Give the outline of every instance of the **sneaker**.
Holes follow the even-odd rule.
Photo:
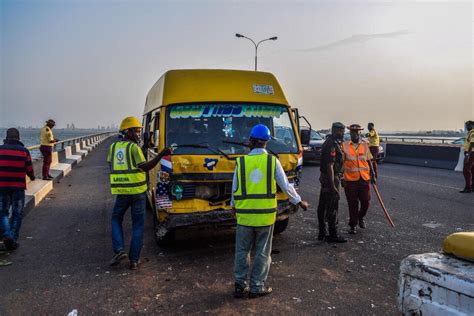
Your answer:
[[[271,287],[264,287],[261,291],[256,293],[252,292],[249,292],[248,297],[249,298],[251,299],[267,295],[272,293],[272,291],[273,291]]]
[[[133,262],[131,261],[129,265],[129,269],[132,270],[137,270],[138,268],[139,263],[137,262]]]
[[[364,229],[366,228],[366,224],[364,220],[365,219],[360,219],[359,222],[359,227],[363,229]]]
[[[123,259],[127,258],[127,254],[123,251],[119,251],[121,252],[116,253],[113,258],[112,258],[110,262],[110,266],[114,266],[119,264]]]
[[[469,193],[473,192],[473,190],[468,188],[465,188],[461,191],[458,192],[463,193]]]
[[[347,242],[347,239],[346,239],[341,236],[337,236],[337,235],[335,236],[328,236],[326,239],[327,242],[330,243],[343,243]]]
[[[350,227],[349,234],[356,234],[357,233],[355,225],[354,227]]]
[[[19,243],[10,238],[6,238],[5,240],[4,238],[4,243],[6,250],[11,250],[9,251],[15,250],[19,247]]]
[[[248,288],[241,285],[237,283],[235,283],[234,296],[234,298],[243,298],[248,295]]]

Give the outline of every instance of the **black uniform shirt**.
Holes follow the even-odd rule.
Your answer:
[[[343,162],[343,157],[342,148],[340,142],[335,139],[332,135],[328,135],[327,138],[323,144],[321,150],[320,167],[321,175],[326,174],[327,170],[327,164],[333,162],[334,162],[334,175],[338,175],[342,172]]]

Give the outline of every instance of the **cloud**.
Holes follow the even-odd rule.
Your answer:
[[[386,33],[366,34],[356,34],[344,39],[340,40],[324,45],[314,47],[310,48],[300,49],[291,49],[287,51],[300,52],[315,52],[327,50],[335,48],[342,46],[349,45],[357,43],[364,43],[371,40],[383,38],[392,38],[401,36],[411,34],[411,32],[407,30],[401,30],[393,32]]]

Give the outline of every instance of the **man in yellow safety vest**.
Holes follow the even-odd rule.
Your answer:
[[[171,150],[168,148],[163,149],[156,157],[147,162],[143,154],[142,150],[138,145],[140,137],[142,126],[138,119],[134,117],[127,117],[121,122],[120,129],[121,139],[110,146],[107,159],[110,166],[110,176],[111,190],[112,194],[116,195],[116,199],[112,214],[112,239],[113,249],[115,254],[110,263],[111,266],[119,264],[121,260],[125,259],[127,255],[124,250],[123,232],[122,225],[124,215],[128,208],[131,207],[132,225],[132,235],[128,257],[130,261],[129,269],[134,270],[138,268],[140,253],[143,244],[144,224],[144,218],[146,206],[146,192],[148,188],[146,172],[152,169],[158,164],[162,157],[171,154]]]
[[[231,203],[236,213],[237,220],[235,254],[235,265],[234,269],[235,285],[234,297],[242,298],[248,294],[249,299],[272,293],[272,288],[265,286],[265,281],[268,275],[271,262],[271,252],[274,223],[276,219],[277,203],[276,190],[278,185],[288,196],[291,203],[299,206],[306,210],[309,204],[301,199],[294,187],[290,184],[280,163],[276,157],[268,154],[265,148],[267,143],[271,138],[270,130],[264,124],[257,124],[250,132],[250,150],[249,154],[238,159],[233,180],[233,194]],[[249,257],[253,244],[255,248],[255,256],[250,275],[250,290],[247,285],[247,277],[249,270]]]

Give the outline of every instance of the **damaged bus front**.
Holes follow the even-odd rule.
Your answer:
[[[292,183],[297,184],[302,162],[302,152],[298,133],[297,114],[291,110],[275,77],[269,73],[226,70],[177,70],[166,72],[148,94],[144,117],[144,139],[149,159],[166,146],[174,148],[172,155],[163,159],[158,167],[149,174],[150,185],[149,198],[154,209],[155,233],[157,242],[162,243],[168,242],[174,237],[175,229],[199,225],[235,225],[235,219],[231,210],[232,181],[237,158],[250,152],[247,143],[251,128],[257,124],[264,124],[270,128],[273,137],[269,142],[267,148],[270,153],[276,155]],[[278,190],[278,210],[275,232],[283,232],[288,224],[290,214],[296,211],[296,207],[292,206],[284,193]]]

